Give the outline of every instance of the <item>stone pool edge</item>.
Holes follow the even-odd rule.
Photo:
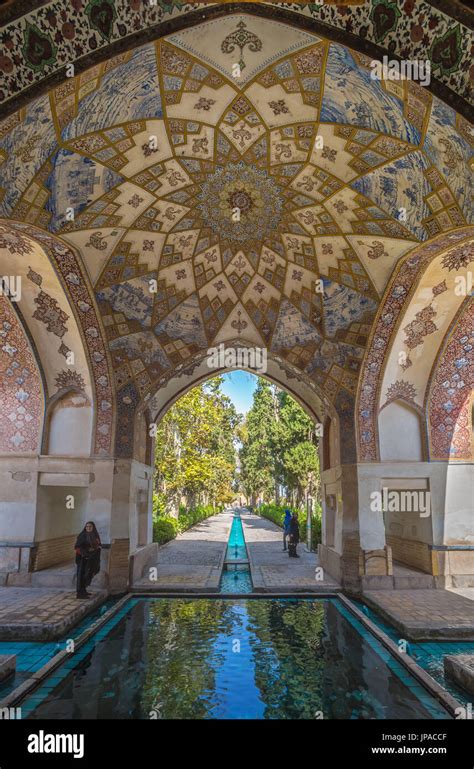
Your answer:
[[[454,719],[463,707],[462,704],[451,695],[411,657],[405,653],[401,653],[398,647],[389,637],[386,633],[382,630],[343,594],[339,594],[337,597],[341,602],[361,623],[364,627],[372,633],[383,646],[385,646],[395,659],[401,663],[408,671],[448,712]]]
[[[371,609],[377,613],[384,621],[391,625],[405,637],[409,640],[417,642],[446,642],[457,641],[462,642],[474,640],[474,621],[471,625],[452,627],[447,626],[441,627],[426,627],[426,625],[416,624],[408,622],[404,622],[371,597],[368,593],[377,591],[363,591],[359,598],[362,601]]]
[[[120,599],[106,612],[87,628],[83,632],[74,642],[74,652],[69,652],[65,650],[61,650],[51,658],[48,662],[12,691],[2,700],[0,700],[0,709],[4,708],[15,707],[24,699],[34,691],[53,671],[67,660],[80,648],[129,601],[136,597],[131,594],[127,594]]]

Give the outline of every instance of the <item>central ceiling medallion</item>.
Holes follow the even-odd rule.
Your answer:
[[[240,242],[252,240],[262,240],[276,229],[280,221],[283,203],[279,186],[262,170],[258,170],[241,162],[235,164],[229,163],[217,169],[202,185],[198,196],[199,206],[204,223],[223,239]]]

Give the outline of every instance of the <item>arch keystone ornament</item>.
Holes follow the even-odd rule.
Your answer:
[[[91,27],[99,31],[105,39],[109,40],[112,33],[112,29],[117,15],[114,3],[109,0],[90,0],[85,7],[85,12],[89,18]]]
[[[432,44],[431,55],[434,72],[439,71],[444,75],[448,75],[455,71],[458,66],[462,54],[461,43],[461,32],[460,25],[455,25],[452,29],[448,30],[445,34],[435,39]]]
[[[396,31],[398,19],[403,15],[397,3],[389,0],[382,0],[379,2],[373,2],[370,17],[373,23],[375,32],[375,38],[378,43],[383,42],[388,33]]]
[[[221,51],[225,54],[232,54],[238,48],[240,51],[240,58],[238,64],[242,71],[246,66],[243,56],[246,47],[251,52],[259,52],[262,48],[262,41],[251,31],[247,29],[246,22],[242,20],[237,23],[237,29],[226,36],[221,45]]]

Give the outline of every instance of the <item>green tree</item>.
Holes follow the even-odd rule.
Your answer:
[[[165,496],[168,511],[176,513],[181,497],[185,497],[187,506],[191,508],[200,503],[213,504],[230,501],[233,495],[232,488],[236,464],[235,431],[240,419],[231,400],[221,392],[222,377],[217,377],[189,391],[172,406],[158,425],[155,447],[155,491],[158,497]]]
[[[302,505],[308,494],[314,495],[317,491],[319,480],[318,442],[314,422],[288,393],[270,385],[267,381],[260,379],[254,394],[253,404],[247,416],[245,424],[241,426],[239,435],[242,445],[240,452],[241,470],[241,482],[244,493],[253,501],[261,495],[267,502],[274,498],[278,502],[280,486],[285,489],[287,497],[291,498],[293,504]]]
[[[281,469],[281,481],[295,498],[295,505],[301,505],[308,493],[315,493],[319,482],[319,467],[318,444],[315,424],[298,403],[286,391],[279,391],[279,412],[280,418],[277,425],[275,440],[276,451]]]
[[[245,425],[245,435],[240,452],[242,486],[246,494],[254,503],[257,497],[262,495],[265,500],[271,499],[275,488],[276,469],[273,442],[275,411],[272,387],[265,379],[259,379],[253,398],[253,405],[248,413]]]

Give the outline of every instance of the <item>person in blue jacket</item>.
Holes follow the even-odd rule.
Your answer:
[[[292,516],[290,510],[286,508],[285,513],[285,517],[283,523],[283,551],[287,551],[287,538],[290,533],[290,525]]]

